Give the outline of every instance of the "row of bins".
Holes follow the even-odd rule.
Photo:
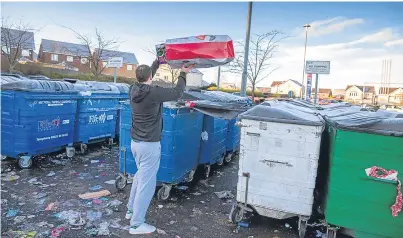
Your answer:
[[[68,157],[74,157],[76,146],[84,154],[87,149],[87,144],[107,140],[111,143],[116,136],[117,119],[120,99],[124,96],[120,89],[112,84],[95,82],[89,83],[78,82],[74,84],[68,82],[39,80],[16,80],[4,83],[2,79],[1,102],[2,123],[1,128],[1,151],[2,159],[9,157],[18,159],[18,165],[22,168],[31,168],[33,156],[55,152],[65,149]]]
[[[158,185],[161,186],[156,196],[159,200],[164,201],[168,199],[173,186],[183,182],[192,182],[196,169],[200,166],[205,166],[205,177],[209,176],[211,166],[215,164],[220,165],[231,160],[232,156],[238,153],[239,149],[240,135],[240,129],[235,125],[236,119],[228,120],[207,115],[177,102],[167,102],[163,104],[163,127],[161,145],[161,159],[160,166],[157,176]],[[129,103],[130,102],[122,103],[120,121],[121,130],[120,135],[120,169],[121,173],[116,181],[116,187],[121,190],[127,185],[127,174],[135,174],[137,170],[134,158],[130,148],[131,140],[130,132],[131,126],[131,112]]]
[[[402,204],[401,186],[399,172],[403,170],[403,115],[364,111],[359,107],[343,104],[322,108],[295,101],[277,102],[273,101],[255,107],[240,115],[241,143],[237,191],[237,201],[229,214],[233,222],[241,222],[246,212],[254,212],[267,217],[281,219],[295,216],[299,217],[298,229],[300,238],[304,237],[311,215],[324,218],[322,224],[327,227],[327,237],[334,238],[340,228],[348,234],[357,238],[391,237],[396,238],[403,236],[403,215],[400,211]]]

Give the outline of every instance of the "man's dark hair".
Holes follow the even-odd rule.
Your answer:
[[[146,65],[139,65],[136,69],[136,78],[138,82],[146,82],[148,80],[152,73],[152,71],[150,67]]]

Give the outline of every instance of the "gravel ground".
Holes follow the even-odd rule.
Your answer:
[[[127,232],[128,221],[124,219],[130,186],[126,187],[124,191],[118,192],[113,184],[104,183],[115,179],[118,174],[118,146],[111,149],[93,146],[87,155],[78,155],[72,160],[67,159],[64,154],[57,154],[36,158],[34,168],[27,170],[18,170],[14,160],[2,161],[1,207],[1,232],[3,237],[86,237],[106,235],[113,237],[134,237]],[[200,175],[196,173],[196,178],[186,191],[174,189],[169,202],[159,202],[153,199],[147,217],[147,222],[158,227],[158,232],[144,237],[242,237],[263,237],[268,238],[291,237],[297,237],[297,219],[278,220],[255,216],[248,219],[250,224],[249,228],[238,228],[227,220],[234,199],[219,199],[213,192],[229,190],[236,195],[237,171],[237,159],[230,163],[214,170],[209,180],[201,180]],[[109,190],[112,194],[101,199],[89,200],[80,199],[77,195],[89,192],[96,185],[102,186],[97,191],[105,189]],[[315,237],[316,229],[309,229],[306,237]]]

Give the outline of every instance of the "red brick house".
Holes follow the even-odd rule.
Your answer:
[[[71,70],[83,72],[90,72],[88,61],[88,59],[91,54],[90,50],[84,45],[66,42],[55,41],[51,40],[43,39],[42,40],[39,51],[38,57],[38,61],[44,63],[52,64],[56,64],[64,67]]]
[[[318,91],[318,98],[321,99],[328,99],[332,97],[332,91],[331,89],[319,88]],[[317,89],[313,88],[312,87],[311,94],[311,95],[315,95],[315,90]]]
[[[103,62],[103,66],[107,66],[107,62],[109,57],[122,57],[123,59],[123,65],[122,67],[117,69],[117,76],[121,76],[131,78],[135,78],[135,71],[138,64],[137,58],[136,57],[134,53],[115,51],[109,50],[105,50],[105,48],[102,52],[102,56],[101,58]],[[109,68],[105,67],[103,71],[102,70],[102,74],[109,75],[114,75],[114,68]],[[96,55],[99,49],[95,49],[94,54]]]
[[[34,56],[33,58],[35,47],[34,36],[33,32],[17,30],[15,29],[3,28],[2,26],[1,31],[1,60],[8,63],[8,55],[11,58],[18,60],[24,58],[30,61],[34,61]]]

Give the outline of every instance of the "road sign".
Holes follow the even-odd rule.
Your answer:
[[[312,74],[307,74],[307,80],[306,95],[306,99],[309,100],[310,100],[311,96],[312,84]]]
[[[330,61],[306,61],[306,67],[305,72],[308,74],[330,74]]]
[[[109,68],[121,68],[123,65],[123,57],[109,57],[108,60],[106,67]]]

